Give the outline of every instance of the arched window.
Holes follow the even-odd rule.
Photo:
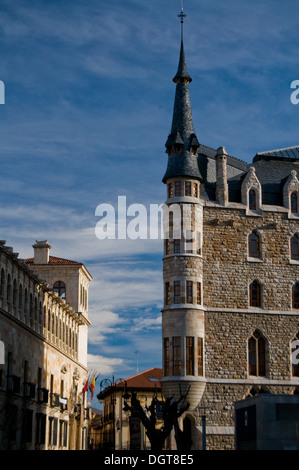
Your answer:
[[[261,305],[261,286],[258,281],[254,280],[250,286],[250,306],[256,307],[260,307]]]
[[[23,302],[22,295],[22,284],[19,284],[19,305],[18,305],[20,310],[22,309],[23,305],[22,300]]]
[[[292,192],[290,197],[291,201],[291,212],[294,213],[298,213],[298,201],[297,192]]]
[[[58,294],[62,299],[65,299],[66,297],[66,287],[64,282],[62,281],[58,281],[54,283],[53,288],[54,292]]]
[[[297,283],[293,286],[292,291],[292,307],[295,309],[299,309],[299,283]]]
[[[256,201],[256,191],[254,189],[250,189],[249,192],[249,209],[252,210],[256,210],[257,206]]]
[[[299,238],[297,234],[295,234],[291,239],[291,259],[295,260],[299,260]]]
[[[10,302],[11,302],[12,298],[12,289],[11,278],[10,274],[8,274],[7,279],[7,301]]]
[[[17,304],[18,294],[17,282],[15,278],[14,280],[13,285],[13,305],[15,308]]]
[[[260,258],[260,238],[258,234],[254,231],[249,235],[248,242],[248,247],[249,257],[258,258]]]
[[[3,267],[1,270],[0,287],[0,295],[3,296],[4,296],[5,286],[5,273]]]
[[[248,349],[249,371],[249,375],[256,376],[266,376],[265,359],[265,351],[266,347],[265,340],[258,331],[255,331],[251,337],[248,342]]]

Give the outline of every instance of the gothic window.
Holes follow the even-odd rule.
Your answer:
[[[290,197],[291,199],[291,213],[298,213],[298,197],[297,192],[292,192]]]
[[[256,191],[254,189],[250,189],[249,192],[249,209],[252,210],[256,210],[257,206],[256,199]]]
[[[65,299],[66,297],[66,287],[64,282],[62,281],[56,281],[53,286],[53,288],[54,292],[58,294],[62,299]]]
[[[22,284],[19,284],[19,296],[18,305],[20,310],[21,310],[23,306],[22,291]]]
[[[248,245],[249,257],[256,258],[260,258],[260,238],[258,234],[254,231],[249,235],[248,241]]]
[[[299,309],[299,283],[297,283],[293,286],[292,291],[292,307],[295,309]]]
[[[185,183],[185,196],[191,196],[191,182],[187,181]]]
[[[5,284],[5,273],[3,267],[1,270],[0,287],[0,295],[3,296],[4,296]]]
[[[186,375],[194,375],[194,337],[186,337]]]
[[[250,306],[257,307],[261,307],[261,287],[258,281],[254,280],[250,286]]]
[[[181,337],[177,336],[172,338],[173,348],[173,375],[181,375]]]
[[[200,338],[199,336],[198,341],[197,355],[198,371],[198,376],[203,376],[203,338]]]
[[[265,363],[265,340],[258,331],[255,331],[251,337],[248,342],[248,348],[249,370],[249,375],[254,376],[266,376]]]
[[[11,278],[10,274],[8,274],[7,279],[7,301],[10,302],[11,302],[12,298],[12,291]]]
[[[179,304],[181,301],[180,296],[181,298],[180,287],[180,281],[174,281],[174,302],[175,304]]]
[[[17,304],[18,294],[17,282],[15,278],[14,280],[13,285],[13,305],[15,308]]]
[[[299,238],[297,234],[295,234],[291,239],[291,259],[295,260],[299,260]]]

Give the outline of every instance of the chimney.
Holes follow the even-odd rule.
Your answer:
[[[49,254],[51,247],[48,243],[48,241],[36,241],[36,245],[33,245],[34,251],[34,264],[39,264],[37,265],[44,264],[48,264],[49,262]]]
[[[228,195],[227,172],[227,155],[226,151],[224,147],[219,147],[216,154],[216,198],[219,204],[226,206],[228,202]]]

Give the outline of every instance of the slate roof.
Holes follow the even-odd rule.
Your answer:
[[[254,158],[254,162],[259,160],[262,159],[278,159],[278,160],[282,159],[285,161],[289,160],[290,161],[298,160],[299,158],[299,146],[295,146],[291,147],[280,149],[263,152],[258,153]]]

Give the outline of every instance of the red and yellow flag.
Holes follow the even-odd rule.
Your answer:
[[[93,377],[89,387],[89,389],[91,392],[91,401],[93,398],[93,396],[95,388],[95,375],[93,375]]]

